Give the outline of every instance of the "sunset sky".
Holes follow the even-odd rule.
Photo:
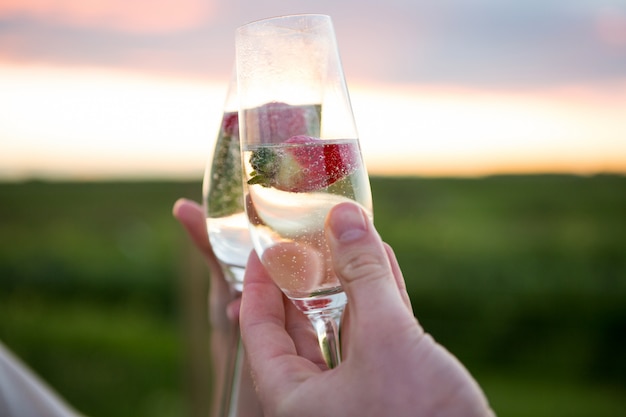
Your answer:
[[[570,172],[575,173],[626,172],[626,2],[622,0],[444,0],[433,2],[414,0],[351,0],[3,0],[0,4],[0,180],[32,178],[95,179],[116,177],[201,178],[207,154],[216,135],[234,56],[234,30],[250,20],[291,13],[324,13],[333,18],[366,162],[373,174],[462,175],[531,172]]]

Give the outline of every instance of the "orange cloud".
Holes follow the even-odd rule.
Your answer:
[[[78,27],[104,28],[132,32],[169,32],[196,26],[204,22],[210,18],[216,8],[214,3],[210,0],[53,0],[5,0],[0,3],[0,16],[28,16],[38,19],[47,20],[62,24]]]

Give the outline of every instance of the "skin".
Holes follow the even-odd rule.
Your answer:
[[[202,207],[195,202],[180,198],[173,206],[173,216],[181,223],[191,241],[204,257],[209,268],[210,274],[208,306],[211,331],[210,337],[215,389],[213,393],[214,397],[218,399],[224,389],[222,385],[225,369],[224,365],[230,340],[239,316],[240,297],[232,292],[225,280],[223,273],[210,245],[206,228],[205,217]],[[263,415],[254,387],[247,362],[244,363],[239,390],[239,401],[237,405],[237,417],[254,417]],[[211,415],[217,417],[219,401],[214,400]]]
[[[224,306],[224,301],[212,300],[213,313],[236,321],[238,307],[241,332],[256,390],[247,401],[261,407],[264,416],[396,416],[456,416],[494,416],[480,387],[461,363],[424,331],[414,316],[401,272],[392,249],[383,242],[365,213],[356,204],[344,203],[333,208],[327,218],[325,231],[333,258],[332,263],[349,300],[342,329],[343,362],[335,369],[329,370],[322,359],[315,334],[309,322],[278,289],[255,254],[251,254],[247,268],[242,299]],[[195,203],[178,201],[174,212],[205,256],[213,255],[208,242],[196,228],[205,229],[203,215]]]

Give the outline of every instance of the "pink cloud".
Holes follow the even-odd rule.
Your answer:
[[[169,32],[196,26],[210,19],[216,8],[214,3],[210,0],[59,0],[5,0],[0,3],[0,17],[7,16],[27,16],[37,19],[45,20],[76,27],[85,27],[111,29],[132,32]]]
[[[626,46],[626,13],[617,9],[605,8],[599,11],[596,17],[596,31],[602,41],[606,44],[621,47]]]

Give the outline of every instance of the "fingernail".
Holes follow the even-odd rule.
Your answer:
[[[344,204],[340,204],[333,209],[329,218],[329,227],[336,239],[343,242],[347,242],[356,240],[365,235],[367,228],[367,220],[364,215],[363,210],[355,204],[349,203]]]

